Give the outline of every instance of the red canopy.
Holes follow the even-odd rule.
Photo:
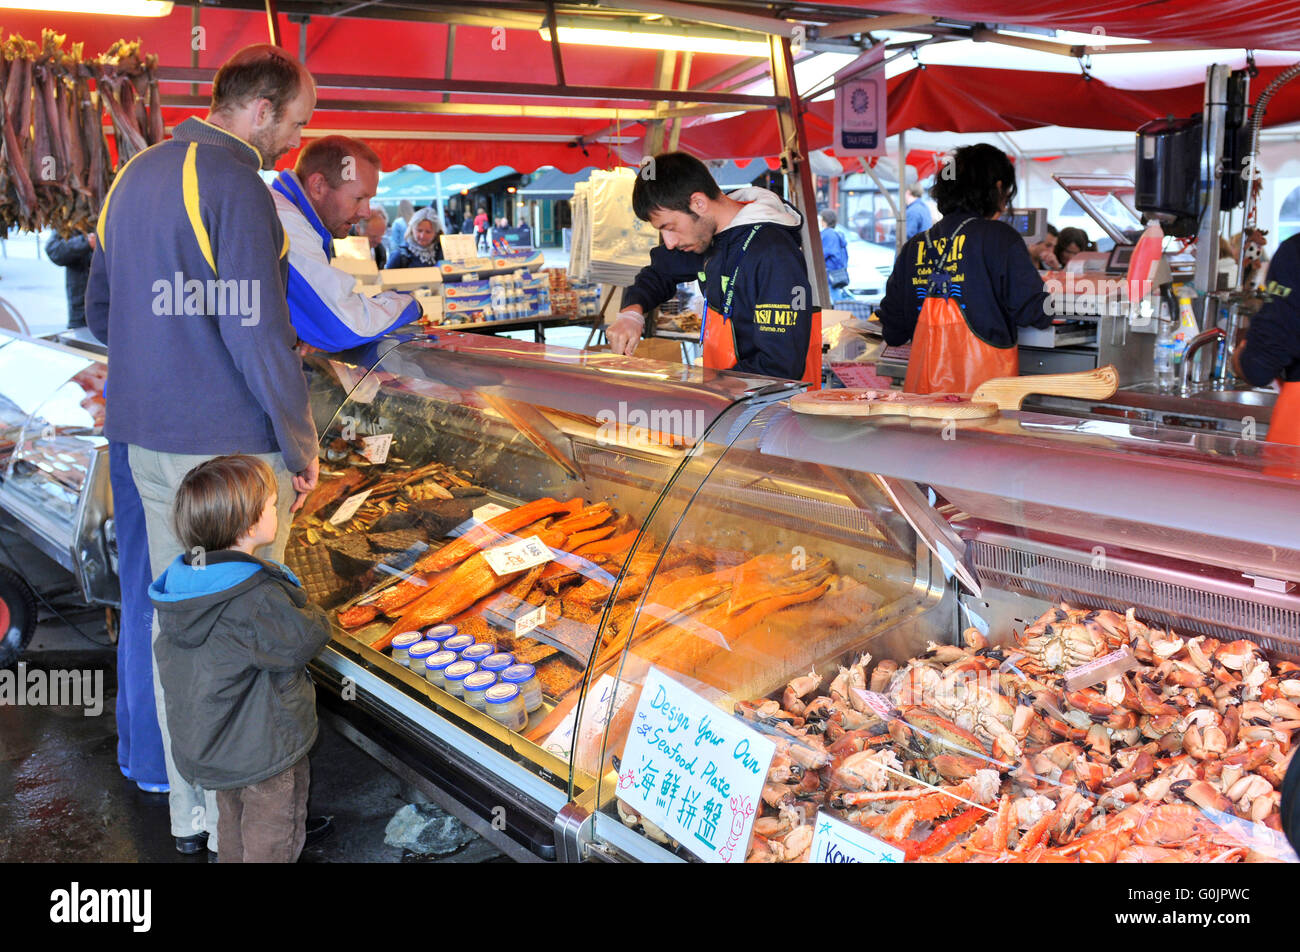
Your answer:
[[[871,0],[870,9],[877,12],[913,13],[990,24],[1012,24],[1071,30],[1086,34],[1103,31],[1106,35],[1201,46],[1209,48],[1300,50],[1300,20],[1294,0],[1239,0],[1229,3],[1218,0],[1092,0],[1086,4],[1073,0]],[[862,9],[862,0],[821,0],[832,5]]]

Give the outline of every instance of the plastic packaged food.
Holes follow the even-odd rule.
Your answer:
[[[497,676],[491,672],[478,670],[467,675],[463,681],[463,697],[467,703],[479,710],[485,710],[485,700],[484,696],[487,689],[497,683]],[[467,663],[463,661],[459,663]]]
[[[456,652],[458,656],[467,648],[476,643],[474,639],[471,635],[462,635],[458,634],[446,639],[442,643],[442,649]]]
[[[441,650],[425,659],[426,679],[436,686],[445,688],[444,672],[447,667],[458,660],[454,652]]]
[[[393,660],[404,665],[408,665],[409,659],[408,649],[423,640],[423,635],[420,631],[402,632],[393,637],[391,644],[391,656]]]
[[[490,671],[499,675],[503,671],[514,664],[514,655],[508,652],[497,652],[483,659],[479,664],[480,669],[486,671]]]
[[[535,667],[530,664],[519,663],[506,668],[501,674],[501,680],[506,683],[515,684],[519,689],[527,712],[531,713],[542,705],[543,699],[541,688],[537,680]]]
[[[463,681],[468,676],[476,672],[476,667],[472,662],[459,660],[450,664],[443,670],[444,688],[448,693],[463,699],[464,691]]]
[[[491,686],[484,694],[486,713],[507,728],[514,731],[522,730],[528,722],[528,715],[517,685],[500,682]]]
[[[425,639],[435,641],[441,644],[448,639],[457,635],[458,629],[456,625],[448,624],[440,624],[432,627],[426,630],[424,635]]]
[[[408,666],[421,677],[425,677],[425,661],[440,650],[437,643],[426,639],[411,645],[408,650]]]
[[[479,642],[473,644],[459,652],[461,659],[473,661],[477,665],[481,666],[482,661],[496,653],[496,649],[493,644],[484,642]]]

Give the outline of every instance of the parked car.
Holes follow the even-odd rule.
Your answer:
[[[884,294],[886,283],[893,270],[895,259],[895,249],[892,242],[887,244],[864,240],[852,232],[848,237],[848,269],[850,281],[847,291],[856,299],[873,305],[878,303]]]

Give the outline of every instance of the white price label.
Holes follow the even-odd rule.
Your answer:
[[[543,605],[532,611],[518,617],[515,623],[515,638],[522,638],[540,626],[546,623],[546,606]]]
[[[394,435],[391,433],[363,437],[363,447],[360,454],[373,464],[382,464],[387,461]]]
[[[905,855],[903,851],[874,837],[857,827],[820,812],[815,819],[814,837],[811,846],[810,863],[902,863]]]
[[[338,527],[352,518],[371,493],[371,490],[366,490],[347,498],[338,508],[328,522]]]
[[[477,525],[488,521],[496,516],[509,511],[507,508],[494,503],[488,503],[474,510],[471,518],[460,524],[448,533],[451,538],[459,537]]]
[[[535,536],[506,545],[483,551],[484,557],[495,574],[499,576],[520,572],[554,559],[554,553]]]
[[[585,704],[580,746],[595,746],[604,736],[610,720],[620,712],[635,690],[634,685],[605,673],[591,689]],[[576,708],[573,708],[560,724],[542,743],[543,748],[564,760],[569,762],[576,726]]]
[[[749,728],[743,721],[723,711],[653,668],[648,672],[622,756],[616,795],[700,858],[708,862],[741,863],[745,858],[754,819],[762,807],[761,792],[776,748],[773,741]]]

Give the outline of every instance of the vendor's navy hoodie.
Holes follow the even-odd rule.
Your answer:
[[[813,304],[800,237],[803,215],[766,188],[744,188],[731,193],[727,197],[746,204],[726,228],[719,230],[706,254],[673,250],[661,245],[651,251],[651,263],[640,271],[633,285],[624,292],[621,306],[640,305],[645,314],[673,297],[677,284],[699,279],[710,309],[723,314],[726,284],[735,272],[738,283],[732,306],[738,371],[798,381],[804,375],[810,338]],[[750,238],[754,224],[762,225]]]
[[[180,555],[149,588],[161,630],[154,647],[164,694],[174,760],[182,776],[207,790],[231,789],[255,784],[287,769],[306,755],[318,735],[314,688],[304,667],[330,639],[330,627],[323,609],[309,605],[296,577],[283,565],[233,551],[209,552],[201,563]]]

